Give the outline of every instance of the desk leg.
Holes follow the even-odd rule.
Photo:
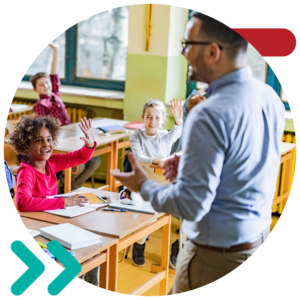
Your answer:
[[[116,142],[112,142],[111,162],[112,163],[111,168],[112,169],[116,169],[118,166],[118,146],[117,148],[118,141],[114,141]],[[112,175],[110,178],[110,191],[115,192],[116,192],[116,180]]]
[[[170,237],[171,219],[171,215],[168,215],[168,223],[162,227],[162,240],[161,261],[161,270],[166,272],[166,274],[165,279],[164,279],[160,282],[159,295],[166,295],[168,292],[168,282],[169,266],[170,246]]]
[[[106,185],[110,186],[109,187],[109,191],[111,190],[110,187],[111,189],[110,183],[111,185],[112,176],[110,172],[110,169],[112,169],[112,156],[110,151],[108,154],[107,152],[107,160],[106,177]]]
[[[100,272],[99,276],[100,278],[99,283],[99,287],[103,288],[104,289],[108,289],[108,284],[109,268],[108,270],[109,262],[109,249],[107,249],[106,252],[106,261],[100,265]]]
[[[117,292],[118,276],[118,244],[115,244],[109,248],[109,276],[108,289],[111,291]]]
[[[71,191],[71,168],[67,168],[69,169],[65,169],[65,176],[64,189],[64,193],[67,193]]]

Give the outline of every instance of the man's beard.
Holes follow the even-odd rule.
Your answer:
[[[190,81],[198,81],[202,82],[209,83],[211,76],[211,71],[207,65],[205,63],[203,57],[199,57],[197,62],[197,71],[196,71],[191,67],[190,66],[189,69],[188,76]],[[190,68],[193,70],[190,73]]]

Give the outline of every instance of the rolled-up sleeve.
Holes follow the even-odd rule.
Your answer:
[[[50,77],[52,85],[52,92],[58,96],[60,95],[59,91],[60,83],[60,79],[58,74],[51,74]]]

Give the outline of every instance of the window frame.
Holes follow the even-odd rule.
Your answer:
[[[78,25],[76,24],[65,31],[66,44],[65,42],[65,63],[64,61],[65,69],[65,77],[61,79],[62,85],[77,86],[82,87],[95,88],[109,90],[121,91],[125,91],[125,81],[106,79],[101,79],[78,77],[76,74],[77,44],[78,30]],[[29,81],[31,76],[25,75],[22,80],[25,81]]]

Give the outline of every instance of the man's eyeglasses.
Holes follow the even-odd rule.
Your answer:
[[[182,40],[181,42],[183,50],[188,46],[186,45],[208,45],[212,43],[213,42],[203,41],[190,41]],[[223,48],[221,45],[217,44],[220,50],[224,49]]]

